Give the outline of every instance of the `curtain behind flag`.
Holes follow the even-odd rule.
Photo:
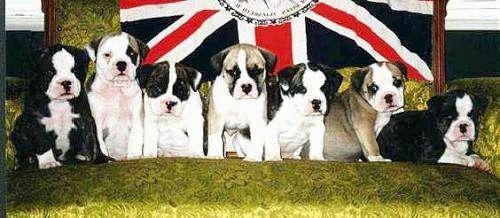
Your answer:
[[[184,63],[203,72],[205,81],[214,75],[209,62],[210,57],[222,49],[237,43],[249,43],[265,48],[277,54],[278,60],[275,72],[288,65],[310,60],[326,64],[336,68],[367,65],[376,61],[399,61],[407,66],[410,78],[421,80],[433,81],[433,76],[429,67],[432,60],[431,56],[432,0],[310,0],[154,0],[120,0],[120,14],[122,30],[135,36],[147,43],[151,49],[145,62],[152,63],[168,60]]]

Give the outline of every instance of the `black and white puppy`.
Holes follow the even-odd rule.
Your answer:
[[[267,74],[271,74],[277,59],[275,55],[270,52],[252,45],[246,44],[237,44],[226,49],[213,56],[211,60],[213,66],[217,72],[217,76],[213,82],[209,95],[208,120],[208,158],[224,158],[224,145],[228,146],[233,145],[238,153],[239,157],[244,157],[246,161],[262,161],[264,143],[265,129],[267,122],[267,99],[266,80]],[[222,134],[225,134],[225,144],[223,144]],[[230,139],[232,134],[234,137]]]
[[[398,114],[394,114],[387,125],[383,128],[377,139],[380,147],[381,155],[394,161],[405,161],[425,163],[450,163],[479,168],[486,171],[492,171],[488,164],[472,151],[471,143],[476,139],[479,117],[485,112],[488,102],[485,97],[468,94],[462,90],[454,90],[442,95],[432,97],[427,103],[428,109],[424,111],[409,111]]]
[[[270,85],[268,89],[269,92],[268,115],[269,122],[266,129],[265,156],[265,161],[277,161],[286,158],[300,159],[300,154],[305,144],[309,142],[309,159],[314,160],[324,160],[323,154],[325,129],[324,116],[328,110],[329,103],[341,85],[343,78],[338,72],[331,68],[320,64],[310,63],[305,64],[301,63],[281,70],[278,74],[278,87]]]
[[[151,157],[163,156],[168,157],[204,157],[203,146],[203,127],[204,119],[202,113],[202,103],[198,90],[201,79],[201,73],[192,68],[184,66],[178,63],[168,62],[161,62],[152,66],[152,72],[148,79],[145,89],[144,103],[145,117],[144,157]]]
[[[136,78],[136,68],[141,65],[141,60],[146,56],[149,50],[148,46],[139,40],[124,32],[120,32],[107,35],[101,38],[94,40],[85,47],[96,64],[96,73],[87,89],[89,101],[93,116],[96,122],[97,134],[102,152],[117,160],[141,158],[143,154],[143,141],[142,92],[140,87]]]
[[[36,71],[32,77],[29,89],[25,99],[23,113],[17,118],[11,138],[16,151],[16,158],[19,169],[35,167],[42,169],[61,166],[61,163],[105,159],[99,149],[94,121],[92,117],[85,92],[82,86],[86,76],[89,60],[87,53],[83,50],[68,46],[56,45],[44,50],[37,62]]]

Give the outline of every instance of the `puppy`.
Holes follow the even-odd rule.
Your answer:
[[[86,95],[82,87],[87,72],[89,60],[87,53],[83,50],[68,46],[60,45],[55,45],[44,50],[37,62],[36,71],[31,79],[31,84],[25,99],[23,112],[16,120],[11,139],[16,151],[17,164],[19,169],[36,167],[43,169],[59,166],[63,163],[94,160],[98,162],[106,159],[100,151],[96,133],[95,124],[91,114]]]
[[[203,146],[203,125],[204,121],[202,113],[202,103],[198,90],[202,75],[195,69],[171,62],[162,62],[154,65],[150,76],[146,84],[144,100],[145,120],[144,156],[149,157],[165,156],[168,157],[204,157]]]
[[[377,139],[380,146],[380,151],[383,156],[395,161],[405,161],[425,163],[449,163],[462,165],[472,167],[491,172],[491,168],[488,164],[472,151],[472,146],[470,146],[477,136],[477,129],[480,115],[484,114],[488,103],[486,97],[467,94],[462,90],[454,90],[440,96],[435,96],[427,102],[428,109],[424,111],[411,111],[393,115],[388,123],[383,129]]]
[[[96,122],[97,134],[102,152],[117,160],[121,160],[138,158],[143,155],[143,138],[142,109],[142,93],[136,78],[136,69],[141,64],[141,60],[146,56],[149,50],[146,44],[123,32],[107,35],[88,44],[86,48],[96,65],[96,75],[91,79],[87,90],[92,114]]]
[[[402,64],[387,62],[378,62],[357,70],[351,77],[351,86],[334,99],[331,105],[332,113],[327,114],[325,118],[325,146],[324,155],[327,160],[348,161],[356,161],[363,157],[370,161],[391,161],[380,156],[379,148],[376,140],[376,136],[384,125],[388,122],[391,115],[402,108],[404,104],[404,81],[406,78],[406,69]]]
[[[302,63],[284,69],[278,73],[278,87],[270,85],[269,90],[268,116],[269,122],[266,129],[265,154],[265,160],[272,161],[281,160],[281,158],[287,158],[300,159],[300,154],[304,145],[309,141],[309,159],[314,160],[324,160],[323,154],[325,129],[324,120],[324,116],[328,110],[329,103],[341,85],[343,77],[336,71],[326,66],[313,63]]]
[[[213,56],[210,61],[218,74],[213,83],[209,95],[208,120],[208,150],[207,157],[212,158],[224,158],[224,146],[222,138],[223,132],[228,136],[235,136],[232,140],[227,136],[225,142],[228,146],[233,145],[238,152],[239,156],[244,156],[246,161],[262,161],[265,131],[267,120],[267,101],[266,76],[271,73],[276,62],[275,55],[263,49],[247,44],[237,44],[226,49]]]

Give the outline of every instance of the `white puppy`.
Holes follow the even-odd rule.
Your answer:
[[[278,84],[273,86],[271,82],[268,88],[268,115],[269,123],[266,129],[265,154],[265,160],[270,161],[282,160],[280,158],[287,158],[300,159],[301,152],[305,144],[310,143],[308,157],[312,160],[324,160],[323,154],[325,126],[324,121],[324,116],[328,111],[329,103],[340,86],[342,82],[342,76],[333,69],[323,65],[312,63],[306,64],[302,63],[281,70],[278,74]]]
[[[204,157],[203,148],[203,125],[202,104],[198,89],[201,79],[201,73],[192,68],[184,66],[178,63],[166,62],[161,62],[152,66],[152,72],[147,81],[145,90],[146,94],[144,97],[145,119],[144,156],[149,157],[165,156],[168,157]]]
[[[142,92],[136,79],[136,70],[149,50],[147,45],[126,33],[122,32],[107,35],[99,39],[92,41],[86,48],[92,59],[96,64],[96,73],[90,84],[87,88],[88,96],[92,114],[96,122],[97,134],[100,146],[103,153],[117,160],[121,160],[138,158],[142,156],[143,148],[142,103]]]

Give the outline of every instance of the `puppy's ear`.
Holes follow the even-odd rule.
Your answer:
[[[430,113],[434,115],[438,115],[440,113],[444,103],[445,103],[446,99],[446,97],[445,96],[437,95],[438,96],[434,96],[427,101],[427,109]]]
[[[260,48],[259,49],[260,52],[264,58],[266,63],[265,62],[266,72],[268,74],[272,74],[277,61],[277,58],[275,54],[267,50]]]
[[[220,75],[221,71],[222,71],[223,63],[226,57],[230,50],[231,49],[227,48],[223,50],[216,54],[211,57],[210,62],[215,71],[215,75]]]
[[[84,82],[87,75],[89,62],[90,62],[90,58],[87,51],[86,50],[78,49],[74,49],[77,51],[75,57],[75,62],[76,66],[75,66],[78,70],[76,71],[76,75],[79,80]]]
[[[138,82],[141,89],[144,88],[146,88],[146,86],[153,71],[155,67],[155,65],[142,65],[138,67],[136,71],[136,78]]]
[[[327,95],[332,96],[337,92],[341,85],[343,80],[343,76],[336,70],[326,65],[320,64],[318,64],[319,69],[325,74],[327,86],[328,86]]]
[[[488,106],[489,102],[486,96],[485,95],[477,94],[475,95],[473,95],[474,101],[474,106],[476,106],[481,116],[482,115],[485,113],[485,112]]]
[[[365,67],[363,68],[358,68],[351,76],[351,84],[354,89],[359,92],[361,91],[362,85],[364,81],[365,77],[370,70],[370,68],[369,67]]]
[[[199,71],[195,69],[190,67],[185,66],[183,67],[187,75],[187,81],[191,86],[191,88],[195,91],[197,91],[199,88],[201,83],[202,75]]]
[[[98,45],[99,46],[102,39],[102,38],[103,37],[94,39],[85,46],[85,50],[87,51],[88,55],[93,62],[97,61],[96,60],[97,54]]]
[[[402,74],[405,80],[408,80],[408,74],[406,65],[405,65],[402,63],[398,61],[392,63],[399,69],[399,70]]]
[[[278,81],[280,88],[284,94],[287,94],[291,88],[291,84],[293,79],[297,73],[304,72],[306,68],[306,66],[303,62],[299,64],[293,66],[287,67],[278,72]]]
[[[139,54],[142,60],[143,59],[147,56],[147,53],[148,55],[150,49],[149,46],[140,40],[139,39],[135,39],[137,43],[139,50]]]

